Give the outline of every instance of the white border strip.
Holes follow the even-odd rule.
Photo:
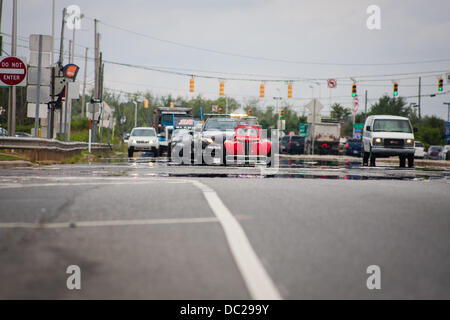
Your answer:
[[[163,219],[130,220],[117,220],[95,221],[66,222],[56,223],[28,223],[22,222],[0,223],[0,228],[18,228],[41,229],[71,228],[86,227],[122,226],[148,225],[165,224],[171,224],[194,223],[203,223],[218,222],[218,219],[215,217],[204,217],[202,218],[185,218]]]
[[[252,298],[256,300],[278,300],[282,299],[281,295],[253,249],[244,231],[238,222],[221,200],[215,191],[197,180],[187,180],[197,187],[201,190],[210,207],[219,221],[223,229],[231,251],[235,261]]]

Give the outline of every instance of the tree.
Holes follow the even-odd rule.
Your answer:
[[[408,117],[411,112],[411,108],[406,106],[406,101],[401,97],[397,98],[393,98],[386,96],[381,97],[377,103],[372,106],[369,115],[392,115]]]
[[[351,114],[351,110],[348,108],[343,107],[343,106],[338,103],[334,103],[331,107],[331,111],[330,114],[331,118],[335,119],[339,121],[343,121],[348,118]]]

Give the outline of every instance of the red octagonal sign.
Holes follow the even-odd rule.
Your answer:
[[[7,57],[1,59],[0,64],[0,86],[8,86],[25,85],[24,81],[26,77],[26,64],[20,59],[16,57]]]

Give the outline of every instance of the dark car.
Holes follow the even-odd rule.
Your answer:
[[[290,136],[285,136],[281,139],[280,146],[280,153],[295,154],[304,154],[305,144],[305,137],[300,136],[296,135],[292,135]]]
[[[345,155],[352,156],[356,156],[360,157],[361,156],[362,148],[362,141],[358,139],[348,139],[344,147]]]

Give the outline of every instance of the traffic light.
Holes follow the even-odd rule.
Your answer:
[[[69,64],[65,66],[64,65],[62,72],[63,70],[63,76],[72,80],[75,81],[76,76],[79,70],[79,68],[77,65],[73,64]]]
[[[220,87],[219,94],[220,96],[224,96],[224,83],[222,80],[220,83]]]
[[[221,114],[222,114],[222,107],[219,107],[218,109],[218,113]]]
[[[265,88],[264,84],[261,84],[260,87],[260,98],[264,98],[264,92]]]
[[[398,96],[398,84],[396,81],[394,84],[393,93],[394,97]]]
[[[149,108],[148,99],[145,99],[144,102],[144,108],[147,108],[145,109]]]
[[[292,98],[292,83],[289,83],[288,86],[288,98]]]
[[[248,115],[250,116],[252,113],[252,109],[248,109],[247,114]]]
[[[174,102],[172,102],[174,101],[170,102],[170,107],[173,108],[174,106]]]
[[[438,89],[438,91],[443,91],[443,80],[442,76],[439,80]]]
[[[357,93],[357,88],[356,84],[353,84],[352,87],[352,97],[356,97]]]
[[[192,76],[190,79],[190,86],[189,90],[190,92],[194,92],[194,79]]]
[[[281,121],[284,117],[284,111],[282,108],[279,112],[279,118]]]

